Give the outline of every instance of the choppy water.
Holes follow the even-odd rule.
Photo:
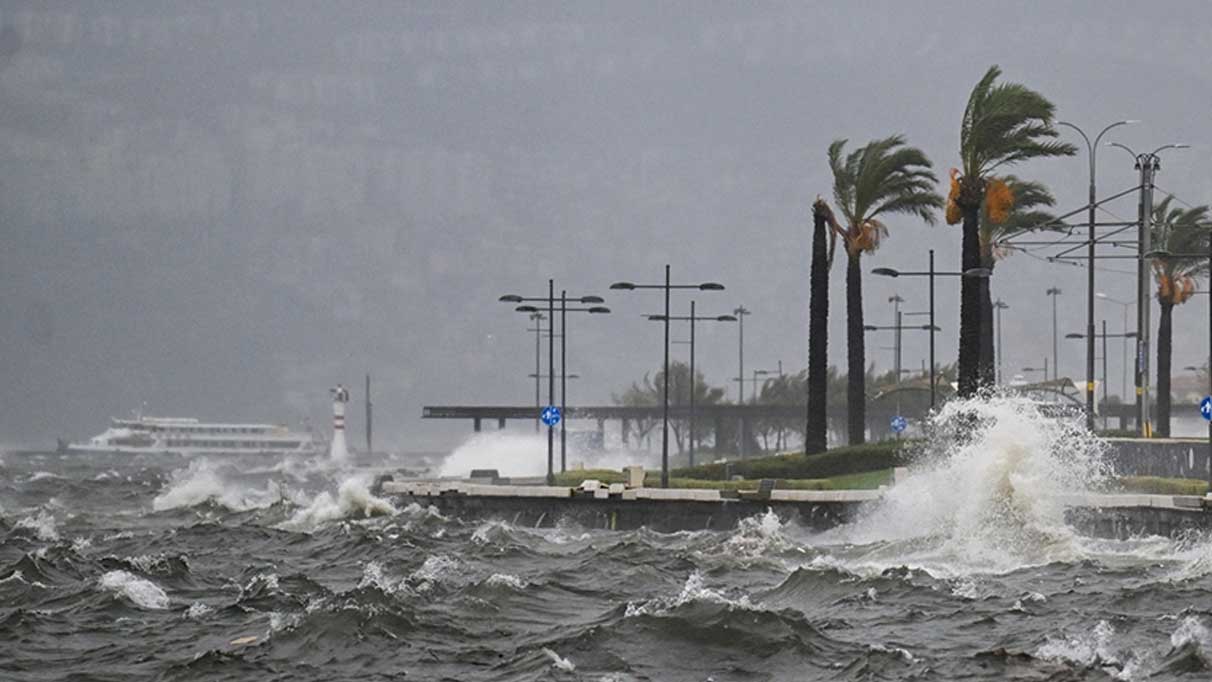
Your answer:
[[[767,514],[731,532],[612,532],[568,526],[539,530],[498,521],[449,518],[416,506],[399,508],[368,493],[366,475],[313,462],[225,462],[4,455],[0,467],[0,680],[700,680],[1209,679],[1212,659],[1212,543],[1200,537],[1112,541],[1084,538],[1065,527],[1048,494],[1100,477],[1096,446],[1078,434],[1043,423],[1025,407],[1004,402],[981,407],[985,422],[959,446],[939,447],[926,466],[865,520],[818,536]]]

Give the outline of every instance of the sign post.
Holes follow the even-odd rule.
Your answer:
[[[908,426],[908,421],[902,416],[898,415],[893,417],[890,422],[890,426],[893,432],[897,434],[898,438],[902,432],[906,430]]]
[[[552,405],[549,405],[544,408],[541,413],[540,418],[543,423],[550,427],[556,426],[561,420],[562,416],[559,408]]]

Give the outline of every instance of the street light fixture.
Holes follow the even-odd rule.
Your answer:
[[[1002,360],[1002,347],[1001,334],[1002,328],[1001,311],[1011,307],[999,298],[999,299],[992,304],[996,312],[996,325],[997,361],[997,380],[998,384],[1003,383]]]
[[[1096,194],[1096,155],[1099,142],[1106,133],[1114,128],[1139,122],[1133,119],[1127,119],[1114,122],[1106,126],[1092,140],[1079,126],[1066,121],[1057,121],[1057,125],[1073,129],[1081,136],[1087,145],[1089,170],[1088,205],[1087,322],[1086,394],[1087,410],[1087,427],[1093,431],[1095,406],[1094,386],[1095,284],[1095,213],[1097,201]],[[1054,358],[1053,375],[1057,375]]]
[[[1102,319],[1102,333],[1098,335],[1102,340],[1103,376],[1103,403],[1104,407],[1107,405],[1108,399],[1107,338],[1122,338],[1127,339],[1136,337],[1135,332],[1125,332],[1121,334],[1108,334],[1106,327],[1106,320]],[[1085,339],[1087,335],[1079,333],[1070,333],[1065,335],[1067,339]],[[1107,419],[1104,411],[1103,422],[1103,428],[1107,429]]]
[[[690,375],[690,414],[688,432],[688,458],[689,466],[695,466],[695,433],[696,411],[695,382],[695,325],[696,321],[735,322],[739,319],[732,315],[704,316],[697,316],[695,310],[696,302],[692,299],[690,316],[680,316],[668,317],[664,315],[650,315],[646,316],[649,321],[690,321],[690,365],[689,369]]]
[[[622,281],[611,284],[609,289],[630,291],[642,289],[659,289],[664,291],[664,375],[662,437],[662,461],[661,488],[668,488],[669,481],[668,448],[669,444],[668,421],[669,364],[669,346],[670,290],[675,289],[695,289],[707,291],[724,291],[724,285],[714,282],[707,282],[698,284],[676,285],[670,283],[670,265],[666,264],[664,284],[637,284],[632,282]]]
[[[562,417],[566,411],[566,312],[583,312],[595,314],[611,313],[610,309],[603,306],[594,306],[587,308],[568,308],[566,304],[570,301],[588,304],[604,302],[602,298],[595,296],[586,296],[570,299],[563,290],[560,297],[561,305],[561,374],[561,472],[566,471],[566,419]],[[554,321],[555,306],[554,287],[554,279],[549,279],[549,297],[525,297],[515,294],[509,294],[498,297],[500,302],[518,303],[535,302],[546,300],[548,304],[548,318]],[[549,404],[554,405],[554,386],[555,382],[554,361],[554,340],[556,336],[553,325],[549,324],[549,361],[548,368]],[[554,485],[554,428],[548,425],[548,461],[546,481],[548,485]],[[514,307],[515,311],[528,313],[532,315],[541,314],[539,308],[533,305],[525,304]]]
[[[935,324],[935,290],[934,281],[936,276],[989,277],[993,274],[990,268],[973,268],[960,272],[939,272],[934,269],[934,252],[932,248],[929,252],[928,270],[923,272],[903,272],[894,268],[882,267],[873,269],[872,274],[896,278],[904,276],[923,276],[929,278],[929,325],[923,328],[931,331],[929,339],[930,371],[929,375],[930,383],[930,405],[933,410],[936,403],[936,383],[937,371],[935,359],[935,332],[940,330]]]

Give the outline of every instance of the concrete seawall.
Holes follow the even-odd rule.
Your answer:
[[[821,531],[853,520],[880,500],[883,491],[866,490],[828,491],[771,490],[768,495],[753,491],[736,492],[705,489],[624,489],[620,484],[591,491],[565,487],[490,485],[458,481],[412,480],[381,482],[378,491],[402,504],[415,503],[436,508],[443,514],[464,518],[496,518],[527,527],[551,527],[561,522],[572,522],[587,528],[627,530],[645,527],[661,532],[733,529],[744,519],[773,511],[781,520]],[[1121,538],[1143,535],[1173,535],[1212,528],[1212,499],[1193,496],[1076,494],[1064,499],[1067,520],[1081,533],[1098,537]]]

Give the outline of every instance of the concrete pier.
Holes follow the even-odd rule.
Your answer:
[[[451,480],[418,479],[401,481],[381,480],[377,492],[394,498],[399,503],[436,507],[443,514],[467,518],[498,518],[523,526],[551,527],[565,519],[589,528],[624,530],[646,527],[663,533],[690,530],[726,530],[735,528],[742,519],[771,512],[783,520],[821,531],[854,519],[867,507],[882,498],[883,490],[810,491],[806,490],[748,490],[627,488],[621,484],[570,487],[503,485]],[[1147,534],[1166,535],[1212,528],[1212,497],[1126,494],[1075,494],[1064,499],[1068,520],[1082,533],[1098,537],[1121,538]]]

